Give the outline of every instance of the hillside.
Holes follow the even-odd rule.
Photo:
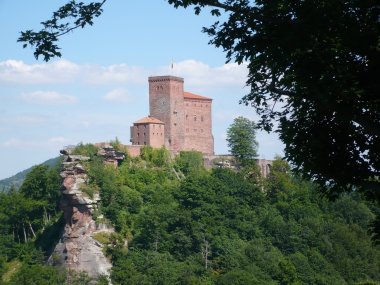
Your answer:
[[[13,184],[17,189],[22,185],[22,184],[27,174],[32,170],[34,166],[31,167],[20,172],[8,178],[1,180],[0,181],[0,191],[6,191],[10,189]],[[40,164],[45,165],[46,165],[50,167],[54,167],[58,162],[60,157],[56,157],[48,160]]]
[[[115,231],[98,233],[92,236],[112,263],[111,277],[113,285],[154,284],[205,284],[209,285],[252,284],[380,284],[380,247],[373,244],[368,230],[379,208],[367,202],[357,193],[343,194],[333,202],[320,195],[313,182],[302,180],[291,172],[285,161],[276,160],[267,179],[260,177],[252,165],[239,172],[221,168],[207,170],[203,168],[202,156],[195,152],[183,152],[173,160],[165,149],[144,148],[139,158],[126,157],[117,167],[113,164],[105,164],[95,146],[83,146],[76,154],[67,157],[65,176],[72,186],[77,185],[76,179],[88,184],[79,188],[81,195],[91,198],[101,197],[90,217],[77,206],[68,222],[79,229],[83,224],[83,235],[89,228],[82,220],[92,218],[97,225],[103,224],[112,225]],[[2,193],[0,197],[0,230],[3,234],[0,240],[0,274],[5,285],[41,284],[58,285],[70,279],[70,284],[91,284],[87,275],[72,275],[53,266],[47,266],[41,261],[43,254],[47,258],[58,240],[63,224],[57,202],[60,195],[56,191],[61,182],[58,168],[54,169],[40,166],[32,170],[18,193]],[[101,275],[96,284],[103,285],[109,283]],[[71,243],[69,249],[74,251],[78,248]],[[69,173],[75,172],[78,178],[71,178]],[[52,255],[53,263],[59,257]]]

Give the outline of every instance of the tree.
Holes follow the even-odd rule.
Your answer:
[[[258,142],[256,140],[256,127],[255,123],[246,118],[240,116],[240,117],[235,118],[233,122],[230,126],[227,131],[227,141],[231,152],[238,160],[242,165],[246,165],[258,156],[257,153]]]
[[[299,173],[337,192],[359,188],[379,199],[380,177],[380,100],[378,94],[379,87],[380,59],[378,41],[380,28],[378,20],[378,1],[338,0],[295,1],[287,0],[264,1],[232,0],[166,0],[176,8],[193,6],[197,15],[205,8],[215,17],[224,16],[222,20],[203,30],[211,37],[210,43],[225,50],[227,61],[233,60],[240,64],[247,64],[249,71],[247,85],[252,89],[240,102],[252,106],[261,117],[258,126],[267,131],[272,131],[275,122],[279,123],[277,131],[285,145],[285,156]],[[61,55],[56,43],[59,37],[75,29],[93,24],[93,19],[101,14],[105,0],[86,5],[72,1],[60,8],[51,19],[41,23],[45,27],[39,32],[28,31],[22,32],[19,41],[24,42],[24,48],[28,45],[35,46],[35,57],[43,56],[46,62],[52,57]]]
[[[378,95],[379,83],[377,76],[380,71],[380,55],[378,47],[378,41],[380,29],[378,18],[379,14],[377,1],[320,0],[314,1],[302,1],[280,0],[272,1],[222,0],[169,0],[175,7],[195,5],[195,13],[199,13],[204,7],[211,7],[211,13],[218,17],[224,11],[228,19],[223,22],[218,22],[203,31],[213,38],[209,42],[227,51],[227,61],[234,60],[238,63],[247,63],[249,71],[247,83],[252,91],[240,101],[254,107],[262,119],[257,123],[261,128],[268,131],[272,130],[275,122],[279,123],[278,132],[285,145],[285,155],[298,172],[334,190],[350,190],[358,187],[379,198],[380,152],[380,100]]]

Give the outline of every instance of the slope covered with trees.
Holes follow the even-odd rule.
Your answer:
[[[21,186],[24,180],[28,173],[32,171],[33,167],[29,168],[19,172],[16,174],[10,177],[0,180],[0,191],[7,191],[12,188],[13,185],[17,190],[20,186]],[[54,167],[58,162],[59,161],[59,157],[58,157],[47,160],[41,164],[46,165],[50,167]]]
[[[112,278],[113,284],[326,284],[378,284],[380,280],[380,248],[372,243],[367,229],[380,209],[362,199],[359,193],[341,195],[336,201],[330,201],[319,195],[315,185],[292,174],[288,165],[279,159],[274,162],[270,176],[265,180],[252,174],[252,168],[237,172],[227,169],[206,170],[202,166],[202,156],[195,152],[183,152],[175,160],[171,160],[166,150],[145,148],[139,158],[128,158],[116,169],[103,163],[96,155],[86,167],[90,177],[89,194],[99,190],[102,202],[95,216],[99,222],[107,221],[115,226],[116,233],[100,235],[94,238],[106,245],[106,253],[113,262]],[[67,279],[67,273],[43,264],[44,257],[50,253],[47,241],[59,237],[60,214],[56,206],[57,198],[55,188],[59,180],[56,172],[37,166],[28,176],[19,192],[14,190],[0,196],[0,262],[1,284],[62,284],[63,280],[70,280],[71,284],[89,284],[86,276],[73,276]],[[100,280],[98,284],[104,284],[105,280]]]

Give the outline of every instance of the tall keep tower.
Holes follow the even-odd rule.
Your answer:
[[[183,86],[184,82],[183,78],[172,76],[156,76],[152,77],[149,77],[149,95],[150,115],[160,120],[165,123],[165,138],[164,145],[170,150],[176,153],[184,149],[185,142],[184,127],[184,91]]]

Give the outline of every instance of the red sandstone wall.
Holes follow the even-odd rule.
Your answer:
[[[126,148],[127,146],[128,154],[132,157],[136,157],[140,155],[141,148],[144,146],[138,145],[127,145]]]
[[[131,127],[131,140],[133,145],[146,145],[148,141],[147,139],[148,135],[147,125],[143,124],[133,124],[135,125]]]
[[[131,141],[133,145],[148,145],[154,147],[161,148],[164,144],[164,137],[165,127],[161,124],[148,123],[144,124],[135,124],[131,128]]]
[[[185,120],[184,129],[185,135],[185,139],[184,150],[196,150],[201,152],[205,154],[214,154],[214,141],[212,133],[212,116],[211,118],[212,100],[208,100],[184,99]]]
[[[164,144],[164,135],[165,129],[164,125],[160,124],[149,124],[148,131],[148,138],[147,145],[149,145],[153,147],[158,148],[162,147]]]
[[[149,77],[149,95],[150,115],[160,120],[165,123],[165,131],[164,142],[166,147],[173,152],[178,152],[184,148],[184,124],[183,91],[183,79],[178,77],[170,76],[158,76],[156,77]]]

